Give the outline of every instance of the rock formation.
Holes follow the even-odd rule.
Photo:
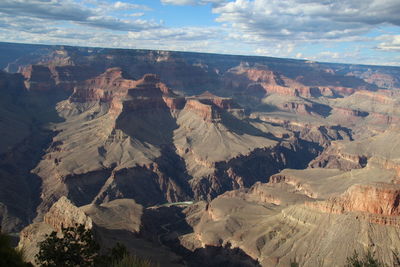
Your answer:
[[[262,266],[286,265],[293,257],[306,266],[317,266],[323,258],[326,266],[343,263],[348,252],[374,244],[377,252],[386,263],[391,264],[390,249],[398,245],[397,237],[386,243],[380,238],[387,233],[396,237],[398,222],[397,187],[400,173],[398,149],[400,113],[399,68],[389,67],[337,64],[274,58],[160,51],[36,46],[0,43],[0,47],[7,55],[0,63],[8,72],[0,71],[0,129],[0,221],[3,230],[16,232],[35,221],[22,232],[22,243],[33,243],[41,238],[39,234],[60,228],[60,221],[71,226],[76,220],[89,224],[90,219],[102,240],[133,238],[132,248],[142,254],[156,243],[173,248],[187,261],[198,260],[200,256],[220,254],[254,266],[257,259]],[[137,237],[138,231],[153,242],[145,249],[139,249]],[[185,210],[180,206],[152,206],[191,200],[197,202]],[[160,254],[175,260],[183,259],[161,248]],[[337,247],[335,243],[345,243],[349,246]],[[150,223],[155,218],[162,220],[156,224]]]

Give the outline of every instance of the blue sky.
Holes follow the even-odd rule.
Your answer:
[[[123,1],[103,0],[0,0],[0,41],[51,44],[61,44],[87,46],[189,51],[296,58],[332,62],[393,65],[400,66],[400,0],[202,0],[127,0]]]

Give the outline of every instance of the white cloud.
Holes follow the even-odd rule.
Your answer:
[[[175,5],[192,5],[196,4],[196,1],[194,0],[162,0],[160,1],[164,4]]]
[[[0,0],[0,40],[7,41],[95,46],[213,52],[220,53],[305,58],[312,60],[367,63],[379,61],[383,64],[396,61],[392,54],[385,51],[400,51],[399,27],[400,23],[400,0],[220,0],[160,0],[164,5],[191,5],[195,6],[208,4],[220,25],[212,27],[193,27],[167,28],[163,22],[144,18],[156,14],[148,5],[140,5],[132,0]],[[347,50],[336,45],[337,43],[356,44],[363,44],[362,52],[356,51],[353,46]],[[373,35],[364,35],[374,29]],[[320,48],[312,51],[309,46]],[[384,34],[378,37],[367,37]]]
[[[135,4],[129,3],[118,1],[112,5],[114,9],[119,10],[129,10],[134,9],[149,10],[149,8],[147,6]]]
[[[337,52],[326,51],[319,53],[319,57],[322,58],[337,59],[341,57],[339,53]]]
[[[359,35],[368,32],[376,25],[385,23],[400,26],[400,1],[396,0],[341,0],[331,1],[327,0],[323,1],[317,0],[289,0],[285,1],[277,0],[237,0],[219,4],[213,8],[213,13],[218,15],[217,21],[229,25],[233,31],[239,34],[246,34],[255,37],[273,40],[290,38],[297,41],[316,40],[329,40]]]
[[[133,13],[128,15],[128,16],[135,17],[139,17],[144,16],[145,13],[141,12],[136,12],[138,13]]]
[[[225,2],[228,0],[161,0],[162,3],[168,5],[201,5],[210,4],[217,5]]]
[[[112,30],[127,31],[140,31],[145,29],[161,27],[160,25],[153,21],[137,20],[125,20],[114,16],[106,15],[105,12],[124,8],[128,9],[132,9],[141,7],[144,8],[144,6],[135,5],[122,2],[117,2],[108,7],[109,9],[99,6],[92,8],[77,3],[71,0],[0,0],[0,13],[1,17],[9,22],[22,18],[27,19],[38,19],[43,20],[42,23],[67,22],[94,27],[99,28],[103,28]],[[11,28],[15,26],[13,23],[9,23],[5,26]]]
[[[385,42],[381,42],[377,47],[377,49],[383,50],[386,51],[396,51],[400,52],[400,35],[386,35],[378,38],[378,40],[382,40]]]
[[[223,33],[220,29],[211,27],[207,28],[197,27],[183,27],[181,28],[168,28],[138,32],[129,32],[128,35],[129,38],[144,40],[168,40],[191,41],[210,40],[214,40],[219,39]]]
[[[255,54],[257,55],[264,56],[287,57],[291,56],[296,47],[294,43],[287,42],[284,42],[280,43],[275,43],[264,45],[263,47],[259,47],[254,50]]]

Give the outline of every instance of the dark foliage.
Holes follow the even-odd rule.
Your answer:
[[[72,227],[62,228],[62,236],[58,238],[57,232],[53,231],[50,235],[47,235],[45,240],[39,243],[39,252],[36,256],[36,261],[40,266],[47,267],[60,267],[79,266],[83,267],[88,266],[95,266],[95,262],[100,258],[99,253],[100,247],[94,239],[92,232],[84,227],[84,225],[76,225],[76,227]]]
[[[374,253],[369,250],[361,257],[357,252],[358,251],[354,251],[354,254],[350,257],[347,258],[347,260],[346,267],[385,267],[386,265],[382,262],[375,258],[375,253]]]
[[[11,244],[10,237],[0,231],[0,266],[5,266],[24,267],[28,267],[33,266],[32,264],[24,262],[23,253],[23,252],[19,250],[14,248]]]
[[[106,254],[100,255],[100,246],[95,240],[92,231],[85,228],[83,224],[72,227],[62,228],[62,234],[58,235],[54,230],[51,234],[47,235],[45,240],[39,243],[39,252],[36,256],[36,263],[43,267],[89,267],[93,266],[98,267],[121,266],[143,267],[152,266],[149,261],[140,259],[135,256],[131,256],[124,245],[118,243]]]

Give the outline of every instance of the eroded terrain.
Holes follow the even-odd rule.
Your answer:
[[[0,220],[3,229],[9,232],[21,232],[20,246],[25,248],[31,260],[37,250],[36,243],[48,232],[73,223],[83,223],[94,230],[102,243],[124,242],[135,253],[166,266],[192,265],[287,266],[293,259],[305,266],[342,266],[354,250],[362,251],[370,247],[386,264],[393,265],[399,244],[400,154],[399,140],[400,68],[390,67],[335,64],[274,58],[219,55],[160,51],[81,48],[58,46],[35,46],[30,49],[15,43],[15,50],[1,66],[5,70],[0,72],[0,123],[2,135],[0,142]]]

